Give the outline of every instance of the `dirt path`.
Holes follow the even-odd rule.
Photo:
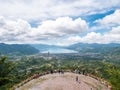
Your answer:
[[[31,81],[27,83],[21,87],[16,89],[17,90],[109,90],[109,89],[98,81],[88,76],[80,75],[72,73],[68,73],[60,74],[57,73],[53,74],[49,74],[38,78]],[[76,80],[76,76],[78,76],[78,83]]]

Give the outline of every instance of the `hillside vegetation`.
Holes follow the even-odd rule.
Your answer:
[[[21,44],[7,44],[1,43],[0,46],[0,53],[1,51],[3,55],[4,54],[7,55],[5,54],[10,55],[14,55],[12,54],[17,55],[27,55],[34,54],[39,52],[40,51],[35,48],[29,45]]]
[[[72,54],[52,54],[49,56],[53,58],[48,59],[47,55],[41,54],[29,56],[24,56],[20,58],[18,59],[20,60],[10,60],[3,56],[0,57],[0,70],[2,71],[0,74],[0,90],[8,90],[13,86],[21,82],[34,75],[35,74],[46,72],[50,72],[52,70],[58,70],[69,71],[73,72],[76,70],[77,70],[82,74],[90,74],[100,78],[104,79],[110,83],[112,85],[113,89],[114,90],[120,90],[120,47],[116,46],[115,47],[107,49],[107,53],[102,52],[98,54],[91,52]],[[108,51],[109,49],[109,53]],[[105,50],[105,47],[104,48]]]

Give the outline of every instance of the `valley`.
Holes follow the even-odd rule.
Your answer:
[[[64,72],[68,71],[72,72],[79,71],[80,74],[87,75],[91,75],[95,77],[100,78],[108,83],[108,85],[112,86],[113,90],[119,90],[120,88],[119,82],[120,80],[120,76],[119,78],[120,72],[120,48],[119,44],[115,45],[111,44],[113,45],[99,45],[99,47],[93,46],[95,45],[87,45],[83,47],[79,46],[80,49],[78,51],[78,46],[72,47],[71,49],[68,47],[60,47],[65,49],[65,48],[71,50],[75,50],[78,52],[72,52],[66,53],[65,51],[60,53],[57,53],[59,49],[55,49],[57,50],[53,53],[48,50],[52,49],[52,48],[46,49],[44,53],[40,53],[40,49],[39,52],[32,54],[29,53],[23,54],[20,52],[22,54],[9,53],[5,55],[6,54],[1,54],[0,59],[0,69],[2,72],[0,73],[1,77],[0,76],[1,79],[0,84],[1,82],[0,90],[6,90],[12,88],[30,77],[35,75],[39,73],[41,74],[46,72],[50,72],[53,70],[60,71],[58,70],[63,70]],[[28,51],[26,50],[28,49],[24,49],[24,52]],[[33,47],[34,48],[38,50],[37,48]],[[2,76],[2,75],[6,75],[7,76]],[[4,81],[9,80],[6,82]],[[55,50],[54,48],[53,52]],[[76,49],[77,47],[77,51]]]

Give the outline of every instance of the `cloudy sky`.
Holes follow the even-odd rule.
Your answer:
[[[106,43],[104,44],[111,43],[120,43],[120,0],[0,0],[0,43],[12,43],[22,44],[20,43],[27,44],[35,43],[38,44],[42,44],[65,45],[70,45],[76,43]]]

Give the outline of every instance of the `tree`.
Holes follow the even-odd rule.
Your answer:
[[[10,82],[11,80],[10,74],[12,70],[13,70],[15,65],[14,64],[12,61],[7,61],[7,57],[5,56],[0,56],[0,86],[4,85]]]

